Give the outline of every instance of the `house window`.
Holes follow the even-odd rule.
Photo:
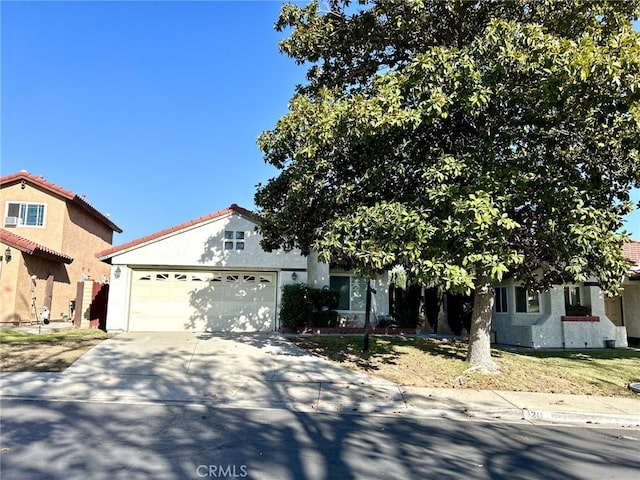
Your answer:
[[[565,306],[578,306],[582,305],[581,300],[581,288],[578,286],[569,286],[564,289],[565,302]]]
[[[8,202],[5,214],[4,226],[19,226],[42,227],[45,225],[44,224],[46,205],[42,203],[16,203]]]
[[[224,235],[224,250],[245,250],[245,241],[244,243],[245,236],[245,232],[241,231],[225,230]]]
[[[515,287],[516,305],[516,312],[521,313],[540,313],[539,296],[537,293],[531,292],[522,287]]]
[[[497,313],[508,313],[507,302],[507,287],[495,287],[494,292],[495,290],[495,294],[494,311]]]
[[[330,277],[330,289],[340,293],[338,306],[338,310],[365,311],[366,307],[366,300],[367,280],[363,278],[359,277],[344,275]]]

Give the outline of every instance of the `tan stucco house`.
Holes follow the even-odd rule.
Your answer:
[[[97,255],[100,259],[111,265],[111,272],[107,324],[107,331],[275,331],[280,327],[278,315],[283,285],[294,283],[305,283],[313,287],[338,286],[341,293],[340,312],[343,317],[361,323],[364,318],[364,289],[366,285],[361,279],[347,272],[330,269],[329,265],[318,262],[316,255],[302,256],[299,251],[286,252],[282,251],[266,252],[260,246],[261,235],[256,229],[261,219],[248,210],[234,204],[227,208],[121,245],[106,249]],[[388,313],[388,299],[385,275],[378,286],[378,311]]]
[[[111,246],[114,232],[123,232],[108,217],[98,211],[81,196],[26,171],[21,171],[0,178],[0,204],[2,208],[2,227],[0,233],[0,324],[16,324],[37,322],[46,306],[51,320],[72,318],[70,309],[77,297],[78,283],[86,280],[105,281],[109,278],[109,267],[96,258],[96,253]]]

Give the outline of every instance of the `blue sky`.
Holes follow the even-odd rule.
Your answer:
[[[304,81],[304,69],[278,51],[277,42],[282,35],[272,29],[282,3],[278,1],[120,2],[1,1],[1,175],[24,169],[79,194],[85,193],[88,201],[125,230],[114,237],[114,246],[235,204],[254,210],[255,185],[277,174],[276,170],[264,164],[256,142],[259,132],[273,127],[278,118],[285,113],[295,85]],[[626,226],[640,240],[640,212],[634,212]],[[640,202],[640,192],[634,191],[634,202]]]

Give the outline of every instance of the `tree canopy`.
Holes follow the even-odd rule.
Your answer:
[[[622,218],[632,209],[628,192],[640,184],[640,37],[631,24],[640,10],[639,1],[472,1],[375,0],[357,5],[337,0],[324,3],[284,4],[276,28],[292,32],[280,45],[281,51],[309,67],[307,84],[298,87],[289,105],[289,112],[258,139],[266,161],[282,170],[279,175],[257,189],[256,202],[264,219],[261,229],[265,249],[300,247],[305,252],[316,248],[325,260],[344,262],[366,271],[384,270],[400,264],[420,281],[437,281],[450,290],[476,290],[474,315],[487,339],[493,298],[490,286],[509,272],[531,288],[542,289],[565,282],[581,282],[595,275],[606,292],[614,293],[628,267],[621,256]]]

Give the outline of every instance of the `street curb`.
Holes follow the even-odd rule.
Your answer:
[[[536,410],[522,409],[522,417],[527,420],[534,421],[570,423],[603,424],[615,424],[636,427],[640,427],[640,416],[620,414],[614,414],[592,413],[586,414],[579,412],[565,412]]]
[[[640,416],[596,413],[563,412],[514,408],[488,411],[469,408],[443,408],[423,409],[411,406],[383,405],[372,403],[345,404],[328,402],[316,406],[298,402],[276,401],[267,402],[253,401],[224,401],[197,397],[180,399],[149,398],[121,395],[109,396],[78,397],[54,395],[28,395],[14,394],[12,395],[0,395],[0,399],[15,400],[92,403],[129,403],[179,405],[201,405],[227,409],[232,408],[265,409],[282,409],[305,413],[361,415],[367,414],[412,416],[422,418],[440,418],[458,420],[492,420],[525,421],[533,423],[543,423],[580,424],[608,426],[619,426],[631,428],[640,428]]]

